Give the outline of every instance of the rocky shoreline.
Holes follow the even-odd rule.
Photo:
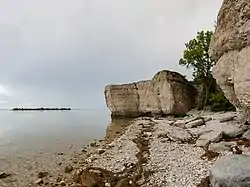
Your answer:
[[[1,167],[1,171],[6,175],[0,179],[0,186],[7,187],[46,186],[65,186],[78,187],[85,186],[89,187],[94,186],[107,186],[116,187],[137,186],[150,187],[148,186],[199,187],[203,187],[208,186],[209,181],[205,179],[209,176],[211,167],[218,158],[228,155],[235,154],[250,154],[248,135],[250,126],[245,124],[241,115],[235,112],[219,113],[200,113],[196,111],[191,111],[185,118],[176,118],[171,116],[164,118],[138,118],[133,120],[130,125],[122,129],[122,133],[117,132],[111,139],[110,136],[102,140],[93,142],[84,148],[77,150],[73,146],[68,153],[40,153],[36,155],[19,158],[17,163],[10,162]]]

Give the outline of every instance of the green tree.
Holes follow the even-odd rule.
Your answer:
[[[209,46],[213,32],[211,31],[200,31],[202,32],[198,32],[196,37],[185,44],[186,48],[183,54],[183,57],[180,59],[179,64],[188,68],[192,67],[194,70],[193,74],[194,82],[200,85],[201,85],[202,91],[202,97],[198,105],[199,108],[203,108],[207,104],[209,97],[210,90],[213,89],[214,85],[216,85],[215,81],[212,76],[211,71],[213,64],[214,66],[214,62],[209,56]]]

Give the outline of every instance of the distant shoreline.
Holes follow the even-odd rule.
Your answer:
[[[41,107],[43,108],[13,108],[12,111],[42,111],[47,110],[45,111],[51,110],[55,111],[56,109],[57,111],[60,110],[60,111],[64,110],[62,111],[67,110],[68,111],[72,109],[70,108],[45,108]]]

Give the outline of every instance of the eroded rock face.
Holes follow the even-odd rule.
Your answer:
[[[225,94],[226,97],[240,110],[244,111],[249,121],[250,103],[250,34],[250,0],[224,0],[223,4],[218,16],[217,24],[218,24],[210,45],[210,55],[213,59],[217,61],[216,65],[213,69],[213,75],[219,85]]]
[[[184,114],[188,111],[195,105],[196,93],[195,89],[183,76],[178,73],[165,70],[157,73],[152,80],[136,82],[136,83],[117,85],[110,85],[106,86],[105,91],[105,96],[106,102],[108,107],[112,113],[112,117],[130,117],[147,116],[156,115],[179,114]]]

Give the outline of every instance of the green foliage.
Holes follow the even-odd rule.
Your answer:
[[[193,74],[194,82],[195,82],[202,86],[202,97],[200,102],[199,103],[199,108],[203,108],[207,103],[210,90],[212,89],[213,83],[213,78],[211,73],[211,69],[214,64],[214,63],[210,57],[208,52],[209,50],[209,46],[213,32],[211,31],[200,31],[202,32],[198,32],[196,37],[185,44],[186,48],[186,49],[183,54],[183,57],[180,59],[179,64],[188,68],[192,67],[194,70]]]
[[[222,92],[217,92],[219,93],[214,93],[210,94],[209,99],[209,105],[211,106],[211,110],[215,112],[222,111],[234,111],[236,110],[234,106],[227,100]]]
[[[180,60],[179,64],[188,68],[193,68],[193,83],[200,86],[202,90],[200,97],[198,101],[198,108],[202,110],[205,106],[210,105],[212,111],[222,111],[235,110],[235,107],[227,100],[222,91],[218,89],[215,79],[213,79],[211,71],[214,65],[214,61],[209,57],[209,46],[213,33],[212,31],[202,31],[198,32],[196,37],[185,44],[186,48],[184,51],[183,56]]]
[[[186,48],[186,49],[183,54],[183,57],[180,59],[179,64],[188,68],[193,66],[194,71],[193,75],[194,79],[198,81],[204,78],[204,77],[211,76],[211,68],[214,64],[210,57],[208,52],[209,50],[209,46],[213,32],[211,31],[206,31],[208,32],[200,31],[202,32],[198,32],[196,37],[185,44]]]

